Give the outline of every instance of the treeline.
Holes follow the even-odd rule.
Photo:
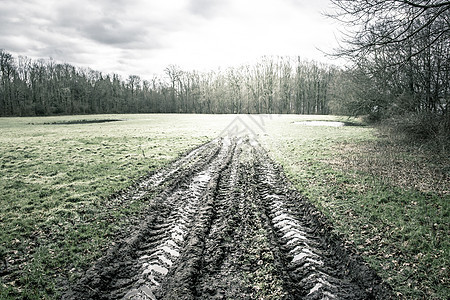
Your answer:
[[[391,123],[391,127],[403,130],[412,138],[426,138],[439,135],[442,140],[449,140],[450,132],[450,2],[439,0],[412,0],[408,1],[398,0],[332,0],[337,9],[333,17],[343,22],[350,31],[337,55],[345,57],[354,62],[354,67],[343,74],[340,87],[346,89],[339,94],[346,96],[330,105],[337,111],[348,114],[368,115],[370,119]]]
[[[134,74],[125,79],[116,74],[106,74],[86,68],[79,68],[66,63],[62,64],[50,59],[34,60],[20,56],[16,58],[6,51],[0,50],[0,116],[37,116],[67,114],[125,113],[278,113],[323,114],[330,113],[329,104],[337,78],[341,71],[335,67],[290,57],[264,57],[254,64],[203,73],[192,71],[184,71],[178,67],[172,65],[165,69],[165,76],[155,76],[149,80],[144,80]]]

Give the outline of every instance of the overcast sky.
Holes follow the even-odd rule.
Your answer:
[[[59,62],[65,62],[78,66],[87,66],[99,71],[124,75],[134,74],[148,80],[154,74],[162,74],[169,64],[179,65],[182,69],[203,71],[249,63],[264,55],[299,55],[305,59],[312,59],[325,62],[329,61],[320,51],[331,51],[336,45],[337,28],[335,23],[323,16],[322,12],[331,10],[329,0],[91,0],[0,0],[0,48],[13,54],[27,56],[31,58],[52,58]]]

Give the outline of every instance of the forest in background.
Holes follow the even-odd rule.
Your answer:
[[[118,74],[107,74],[87,68],[81,68],[65,63],[58,63],[51,59],[34,60],[21,56],[16,58],[2,49],[0,53],[1,70],[0,75],[0,116],[42,116],[68,114],[138,113],[263,113],[330,114],[329,102],[335,82],[341,71],[336,67],[291,57],[263,57],[255,65],[246,65],[202,73],[194,71],[185,71],[174,64],[166,68],[164,76],[155,76],[149,80],[145,80],[136,75],[131,75],[124,79]]]

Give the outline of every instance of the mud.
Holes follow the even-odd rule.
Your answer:
[[[46,122],[41,124],[46,125],[69,125],[88,124],[100,123],[117,122],[122,121],[124,120],[116,119],[99,119],[89,120],[83,119],[81,120],[72,120],[66,121]],[[35,125],[34,123],[30,123],[31,125]]]
[[[392,297],[390,288],[350,249],[343,246],[339,238],[333,234],[325,218],[303,197],[289,183],[279,166],[270,160],[266,152],[256,141],[245,138],[219,138],[191,151],[168,167],[141,180],[130,189],[113,197],[110,201],[120,201],[148,197],[149,204],[145,215],[138,228],[125,230],[128,236],[114,245],[85,275],[80,281],[65,292],[62,299],[388,299]]]

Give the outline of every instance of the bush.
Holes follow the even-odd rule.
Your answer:
[[[448,137],[450,136],[450,115],[446,114],[441,114],[429,112],[422,112],[420,113],[414,113],[398,115],[385,120],[381,126],[384,130],[395,138],[399,138],[409,143],[420,144],[425,144],[434,147],[438,147],[441,151],[446,151],[450,150],[450,142]]]

